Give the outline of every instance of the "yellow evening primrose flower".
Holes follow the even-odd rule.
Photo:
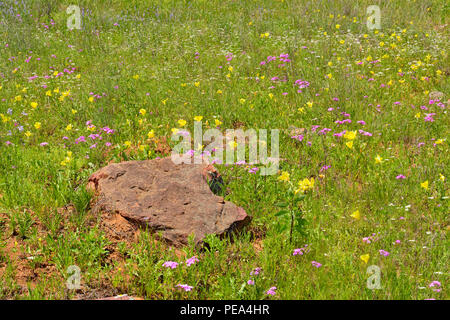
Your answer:
[[[312,108],[313,104],[313,102],[307,102],[306,105],[310,108]]]
[[[346,131],[346,132],[343,137],[346,139],[350,140],[354,140],[356,138],[357,132],[358,131]]]
[[[182,119],[181,119],[177,121],[180,127],[182,127],[186,125],[186,120]]]
[[[419,112],[417,113],[416,113],[414,117],[417,119],[419,119],[421,117],[421,113]]]
[[[220,90],[217,90],[217,94],[222,94],[222,90],[218,89]]]
[[[94,103],[94,97],[90,97],[89,96],[88,101],[92,103],[93,101]]]
[[[215,120],[215,124],[216,126],[220,126],[222,123],[220,120],[216,119]]]
[[[38,105],[36,102],[31,102],[30,104],[33,109],[36,109]]]
[[[282,173],[277,179],[283,181],[289,181],[290,179],[290,174],[288,172],[284,171]]]
[[[70,124],[66,126],[65,130],[67,131],[71,131],[73,127],[71,124]]]
[[[194,121],[198,122],[202,121],[203,117],[204,116],[195,116],[194,119]]]
[[[131,146],[131,142],[129,141],[125,141],[124,144],[127,148]]]
[[[74,109],[71,109],[72,114],[76,114],[78,111]]]
[[[359,210],[357,210],[353,212],[350,216],[355,219],[358,220],[360,220],[361,216]]]
[[[346,143],[346,146],[351,149],[353,149],[353,141],[350,141]]]
[[[420,184],[422,188],[425,188],[423,189],[428,190],[429,183],[427,179],[426,181],[425,181]]]
[[[155,136],[154,131],[155,130],[150,130],[152,131],[149,131],[147,135],[149,139],[153,138]]]
[[[139,111],[139,112],[142,116],[146,116],[145,115],[147,111],[145,109],[141,108]]]
[[[23,99],[22,98],[19,94],[19,96],[15,96],[14,100],[17,102],[19,102]]]
[[[52,94],[51,90],[47,90],[49,91],[46,91],[45,95],[46,93],[46,96],[52,96]]]
[[[294,192],[297,193],[299,192],[304,193],[310,189],[313,189],[314,185],[314,178],[309,179],[307,178],[303,179],[298,182],[299,188]]]
[[[137,74],[135,75],[133,75],[133,79],[137,80],[138,78],[139,80],[139,75]]]
[[[365,264],[367,264],[370,258],[370,255],[368,254],[363,254],[365,255],[361,255],[360,258],[364,263],[365,261]]]
[[[171,131],[173,135],[176,135],[178,133],[179,129],[175,128],[172,128]]]
[[[25,134],[25,136],[29,137],[33,134],[29,131],[26,131]]]
[[[39,122],[35,122],[34,126],[36,129],[40,129],[41,127],[41,123]]]
[[[197,87],[201,86],[200,85],[200,82],[196,82],[193,84]]]
[[[445,176],[441,174],[439,174],[439,178],[443,183],[445,180]]]
[[[339,29],[341,27],[339,26],[341,25],[337,24],[335,25],[336,29]]]
[[[375,158],[375,163],[381,163],[383,159],[382,157],[377,154],[377,156]]]

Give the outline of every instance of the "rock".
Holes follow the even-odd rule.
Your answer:
[[[215,234],[221,236],[239,229],[249,223],[251,219],[242,208],[216,195],[210,190],[209,182],[217,189],[221,180],[219,172],[211,165],[201,164],[174,164],[170,157],[161,159],[138,161],[130,161],[109,165],[92,174],[87,187],[94,190],[98,197],[93,207],[94,212],[106,212],[112,216],[117,214],[136,225],[146,227],[155,232],[162,232],[162,237],[170,243],[177,245],[187,245],[189,235],[194,234],[195,243],[199,245],[207,234]]]

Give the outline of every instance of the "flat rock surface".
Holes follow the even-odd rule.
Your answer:
[[[98,196],[93,208],[94,212],[99,210],[113,214],[118,214],[130,222],[143,226],[147,226],[155,232],[162,232],[162,237],[170,243],[177,245],[187,245],[189,235],[193,233],[196,244],[201,243],[207,234],[223,235],[238,229],[249,223],[251,219],[242,208],[214,194],[211,190],[208,182],[217,180],[220,175],[212,165],[200,164],[174,164],[170,157],[161,159],[138,161],[130,161],[111,164],[94,173],[89,179],[88,188],[95,190]]]

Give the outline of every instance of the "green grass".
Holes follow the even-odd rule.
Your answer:
[[[449,35],[449,8],[444,1],[203,1],[33,1],[20,2],[4,1],[0,7],[0,185],[0,299],[57,299],[118,294],[127,294],[153,299],[448,299],[449,163],[448,151]],[[215,127],[216,118],[222,131],[239,126],[245,129],[280,129],[280,172],[272,177],[247,172],[252,167],[217,165],[226,182],[226,199],[242,206],[253,219],[251,225],[232,241],[213,237],[207,239],[208,249],[202,250],[192,245],[183,248],[186,258],[144,231],[136,243],[110,243],[89,211],[90,194],[85,188],[89,175],[112,161],[153,159],[164,155],[157,151],[164,136],[172,147],[171,132],[181,118],[187,121],[185,128],[192,131],[195,116],[203,116],[204,129]],[[83,18],[82,30],[68,30],[66,8],[72,4],[81,6]],[[376,3],[381,9],[381,30],[367,30],[366,8]],[[67,269],[70,265],[80,266],[82,289],[77,292],[66,288]],[[381,290],[371,290],[366,287],[368,265],[381,267]],[[314,185],[300,202],[294,200],[298,182],[313,177]],[[166,261],[182,262],[195,255],[200,262],[171,269],[161,266]],[[289,127],[307,128],[302,142],[291,138],[289,133]],[[267,57],[289,54],[290,62],[271,61],[262,66]],[[293,83],[299,78],[311,84],[300,93]],[[437,90],[445,95],[440,101],[430,102],[429,94]],[[309,249],[304,255],[293,255],[294,250],[307,244]],[[356,138],[332,135],[344,131],[356,131]],[[289,214],[279,215],[280,204],[287,203]],[[290,213],[298,218],[290,236]],[[428,286],[433,281],[441,282],[440,293]],[[177,284],[193,285],[192,291],[184,292]],[[376,239],[367,244],[362,239],[376,233]],[[283,171],[289,173],[289,181],[279,180]],[[275,296],[266,295],[267,289],[277,287]],[[261,273],[252,277],[249,273],[259,266]],[[87,137],[101,132],[102,140]],[[366,264],[360,257],[367,253],[370,257]],[[115,130],[110,135],[101,129],[106,127]],[[86,136],[86,142],[75,143],[80,136]],[[360,220],[350,216],[359,209]],[[332,130],[325,134],[318,134],[324,127]],[[379,250],[389,251],[389,256],[380,255]],[[352,123],[335,123],[348,118]],[[249,279],[256,281],[254,286],[246,284]],[[91,93],[101,96],[90,101]],[[272,81],[273,76],[287,81]],[[322,265],[314,268],[312,260]],[[147,138],[152,129],[155,137]]]

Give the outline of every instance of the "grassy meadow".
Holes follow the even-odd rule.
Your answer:
[[[0,299],[92,299],[124,294],[150,299],[449,299],[449,116],[449,5],[439,0],[352,1],[298,0],[223,1],[213,0],[113,0],[109,1],[49,0],[0,1],[0,250]],[[279,129],[280,167],[276,175],[261,176],[258,164],[216,165],[225,183],[224,197],[245,209],[254,218],[248,227],[232,239],[207,236],[206,247],[175,248],[156,240],[152,231],[142,231],[136,241],[115,241],[107,237],[89,208],[94,195],[85,189],[89,175],[109,163],[169,156],[172,131],[193,129],[194,121],[202,119],[203,129],[268,129]],[[381,28],[368,30],[366,8],[372,4],[380,7]],[[67,25],[69,4],[80,7],[81,28],[70,30]],[[79,269],[80,289],[68,289],[67,282],[73,275],[67,269],[75,264]],[[368,287],[368,280],[378,277],[378,289]]]

